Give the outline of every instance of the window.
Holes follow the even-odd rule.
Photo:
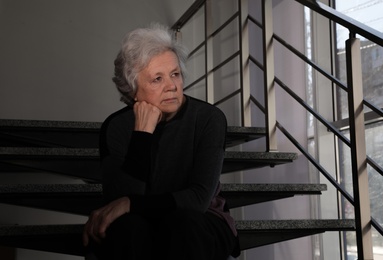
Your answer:
[[[362,37],[357,36],[361,41],[361,49],[364,99],[376,106],[382,108],[383,106],[383,79],[381,71],[383,70],[383,48],[380,46]],[[383,7],[383,0],[336,0],[336,9],[341,12],[379,31],[383,31],[383,14],[381,11]],[[383,120],[375,113],[365,107],[365,130],[367,155],[379,165],[382,167],[383,163]],[[371,203],[371,216],[381,225],[383,225],[383,201],[381,198],[381,190],[383,186],[383,177],[376,171],[372,167],[368,167],[369,183],[369,191]],[[341,26],[336,26],[336,57],[337,76],[342,82],[346,82],[345,57],[344,47],[349,34],[347,29]],[[340,174],[342,178],[342,183],[349,193],[353,194],[352,189],[351,162],[350,154],[347,146],[340,143],[339,147],[340,151]],[[347,97],[344,91],[338,91],[337,103],[338,119],[342,119],[346,122],[348,117],[348,108]],[[377,231],[373,229],[373,233],[374,259],[383,259],[383,238]],[[348,259],[356,259],[356,245],[355,234],[349,233],[346,237]],[[348,201],[343,200],[342,209],[346,218],[354,218],[353,208]],[[349,132],[347,123],[344,123],[340,126],[342,131],[348,138]]]

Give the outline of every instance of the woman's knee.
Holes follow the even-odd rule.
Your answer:
[[[171,226],[170,229],[177,229],[181,228],[192,229],[199,226],[204,226],[205,222],[205,214],[201,212],[190,210],[185,210],[179,209],[174,211],[173,211],[166,215],[162,220],[162,222],[166,222],[166,226]]]
[[[104,259],[151,259],[146,255],[150,253],[146,248],[151,248],[152,242],[152,230],[150,224],[143,218],[137,215],[131,214],[125,214],[113,222],[107,230],[105,239],[103,242],[103,251],[104,255]]]
[[[134,235],[135,233],[145,231],[148,227],[149,223],[142,217],[138,215],[132,214],[124,214],[115,220],[109,227],[107,231],[107,234],[113,234],[118,235],[116,234],[125,235],[130,234]]]

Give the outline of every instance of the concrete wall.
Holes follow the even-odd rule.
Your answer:
[[[134,1],[114,0],[110,1],[92,0],[38,0],[34,1],[22,0],[0,0],[0,118],[99,121],[103,121],[108,114],[122,106],[111,79],[113,72],[113,61],[117,53],[122,37],[129,31],[140,26],[145,26],[152,22],[158,22],[169,25],[173,24],[193,1],[189,0],[176,0],[158,1],[148,0]]]

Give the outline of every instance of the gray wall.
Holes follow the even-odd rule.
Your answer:
[[[117,0],[107,1],[95,0],[36,0],[32,1],[24,0],[0,0],[0,118],[66,120],[101,121],[113,111],[121,107],[118,96],[111,81],[113,73],[113,62],[124,34],[134,28],[147,25],[152,21],[172,25],[193,1],[189,0],[169,0],[163,1],[143,0],[139,1]]]

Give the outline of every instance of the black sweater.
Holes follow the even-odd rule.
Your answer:
[[[102,127],[100,143],[101,162],[103,173],[103,187],[105,196],[108,201],[124,196],[131,197],[131,212],[154,215],[177,208],[196,210],[202,212],[209,211],[224,219],[236,235],[233,220],[224,208],[225,200],[219,195],[220,187],[219,179],[221,172],[225,149],[226,119],[224,115],[218,108],[200,100],[185,96],[186,100],[179,112],[169,121],[158,124],[154,133],[134,131],[134,113],[131,107],[126,107],[108,117]]]

